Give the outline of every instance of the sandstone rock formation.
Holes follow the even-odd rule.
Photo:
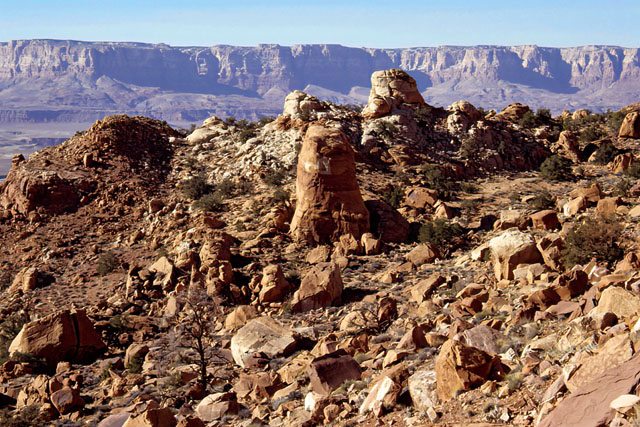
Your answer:
[[[293,312],[301,312],[329,306],[340,302],[343,289],[342,279],[338,265],[332,262],[320,263],[313,267],[304,277],[301,282],[300,287],[294,294],[291,303]]]
[[[171,156],[172,147],[168,140],[170,136],[177,136],[176,132],[165,123],[142,117],[129,117],[122,115],[107,117],[97,122],[85,133],[80,134],[64,143],[57,150],[49,150],[34,154],[26,161],[16,163],[10,171],[6,179],[0,186],[0,207],[17,214],[25,215],[37,209],[53,214],[74,210],[113,175],[121,179],[136,174],[149,184],[157,179],[163,179],[166,173],[163,168]],[[70,167],[70,165],[81,165],[89,152],[101,165],[110,169],[98,175],[92,167]]]
[[[254,357],[254,353],[258,355],[262,353],[269,358],[288,355],[294,351],[296,347],[297,339],[293,332],[278,323],[269,317],[264,316],[250,321],[236,332],[231,341],[231,351],[235,362],[242,367],[248,366],[248,360]]]
[[[355,175],[354,155],[348,139],[340,130],[312,124],[307,131],[298,159],[296,190],[296,208],[291,224],[291,233],[295,239],[312,244],[334,242],[342,235],[349,234],[359,240],[362,234],[369,231],[369,214],[364,204]]]
[[[626,115],[622,124],[619,130],[618,136],[625,138],[633,138],[637,139],[640,138],[640,112],[633,112]]]
[[[480,385],[490,378],[501,378],[504,374],[499,357],[491,356],[483,351],[452,340],[450,340],[443,344],[437,358],[435,367],[437,383],[437,395],[443,401],[447,401],[456,396],[459,391],[464,391]]]
[[[363,117],[369,119],[382,117],[393,109],[399,107],[402,103],[420,105],[425,105],[424,100],[417,87],[416,81],[403,70],[395,69],[383,70],[374,72],[371,76],[371,94],[370,92],[368,103],[362,112]]]
[[[54,364],[60,361],[83,362],[90,360],[101,352],[106,347],[100,336],[96,331],[84,311],[65,311],[57,315],[52,315],[26,324],[12,342],[9,348],[9,353],[19,352],[25,354],[30,354],[39,358],[43,358],[50,364]]]

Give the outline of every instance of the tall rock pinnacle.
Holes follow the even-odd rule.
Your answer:
[[[298,160],[296,192],[297,196],[296,208],[291,225],[291,233],[295,239],[309,243],[328,243],[336,240],[342,235],[351,233],[357,240],[365,232],[369,231],[369,214],[364,204],[356,178],[354,154],[347,137],[341,130],[320,125],[311,125],[306,133]]]

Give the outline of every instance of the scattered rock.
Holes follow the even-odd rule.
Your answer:
[[[290,355],[295,349],[297,342],[297,337],[292,331],[281,325],[269,317],[264,316],[250,321],[244,326],[238,330],[231,340],[231,351],[235,362],[242,367],[247,367],[250,359],[254,357],[254,354],[262,354],[266,357],[271,358]]]

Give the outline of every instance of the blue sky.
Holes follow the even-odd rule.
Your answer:
[[[535,44],[542,46],[573,46],[591,44],[602,44],[640,47],[640,0],[578,1],[467,1],[451,0],[390,2],[374,0],[276,1],[234,0],[217,1],[117,0],[0,0],[0,41],[30,38],[55,38],[59,39],[161,42],[173,45],[211,45],[216,44],[255,45],[261,43],[275,43],[286,45],[305,43],[337,43],[350,46],[387,47],[494,44],[510,45]]]

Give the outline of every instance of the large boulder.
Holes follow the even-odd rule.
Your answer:
[[[368,102],[362,113],[364,118],[377,118],[385,115],[403,103],[421,105],[425,105],[425,102],[417,87],[416,81],[408,74],[402,70],[398,69],[388,69],[374,72],[371,77],[371,84],[372,86]]]
[[[437,384],[436,389],[438,397],[443,401],[447,401],[456,396],[459,392],[469,390],[482,384],[489,379],[499,379],[504,375],[502,364],[499,357],[490,355],[482,350],[468,346],[453,340],[449,340],[442,345],[440,352],[436,359],[435,367]]]
[[[389,243],[405,243],[409,240],[410,232],[410,224],[399,212],[385,202],[377,200],[367,200],[365,204],[370,214],[370,222],[372,231],[381,241]]]
[[[178,424],[170,408],[151,408],[153,409],[148,409],[136,416],[131,414],[122,427],[174,427]]]
[[[312,310],[340,303],[343,289],[343,284],[339,266],[331,262],[326,263],[320,263],[315,266],[303,277],[299,289],[294,293],[291,304],[293,312],[300,312]]]
[[[25,324],[20,332],[12,342],[9,348],[9,353],[12,354],[17,352],[31,355],[38,358],[43,358],[50,364],[54,364],[60,361],[79,362],[88,362],[106,348],[106,346],[84,311],[71,311],[67,310],[61,313],[48,316]]]
[[[539,422],[538,427],[567,426],[594,427],[608,425],[615,415],[615,411],[610,405],[612,401],[621,395],[633,392],[640,383],[640,355],[637,354],[629,360],[617,366],[610,368],[602,374],[594,375],[590,382],[580,387],[559,403],[557,407]]]
[[[237,332],[231,339],[231,350],[234,361],[243,368],[247,367],[247,363],[256,353],[264,355],[268,358],[272,358],[289,355],[295,350],[297,343],[297,338],[294,332],[278,323],[267,315],[250,321]]]
[[[285,116],[298,119],[303,118],[313,112],[322,111],[326,110],[326,106],[317,98],[299,90],[295,90],[285,97],[285,101],[282,115]]]
[[[364,204],[356,178],[354,153],[347,136],[341,130],[320,125],[313,125],[307,130],[298,159],[296,190],[297,199],[295,212],[291,224],[291,233],[296,240],[312,244],[335,242],[341,235],[348,234],[359,240],[362,234],[369,231],[369,213]]]
[[[619,130],[619,137],[632,138],[640,138],[640,112],[633,112],[627,114]]]
[[[360,379],[361,371],[359,364],[344,350],[337,350],[337,351],[315,358],[310,364],[307,370],[313,391],[321,395],[328,396],[346,380]]]
[[[513,271],[519,264],[530,264],[542,262],[542,257],[537,247],[534,238],[530,235],[514,229],[511,229],[494,238],[489,242],[494,264],[494,272],[497,280],[508,279],[510,280],[514,278]]]

